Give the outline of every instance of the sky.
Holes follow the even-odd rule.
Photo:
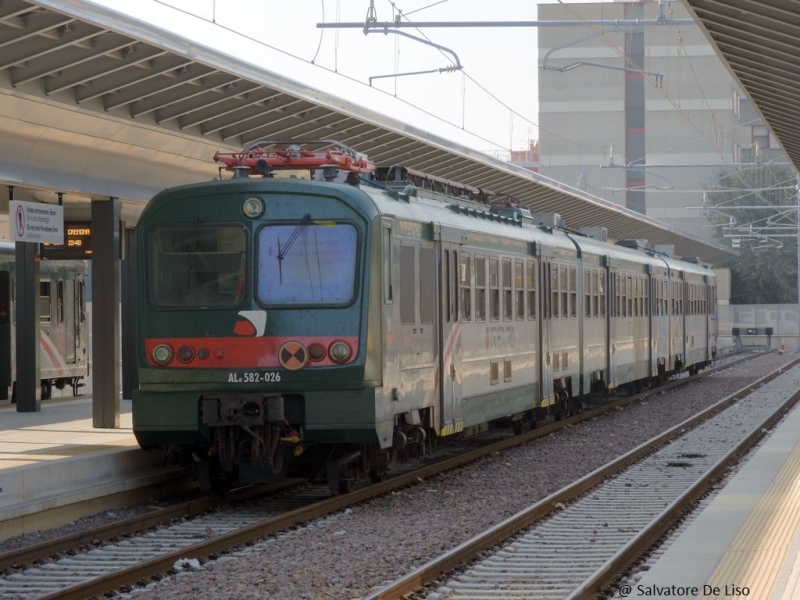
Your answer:
[[[146,21],[347,100],[431,130],[470,147],[505,159],[509,150],[526,149],[538,136],[538,57],[536,28],[447,28],[401,29],[406,33],[449,49],[449,53],[401,35],[375,32],[365,35],[361,29],[318,29],[317,23],[365,22],[371,0],[136,0],[94,0],[95,2]],[[402,21],[532,21],[537,19],[537,1],[523,0],[372,0],[377,22],[392,21],[402,12]],[[463,68],[455,73],[437,71],[455,64],[454,52]],[[379,77],[420,71],[436,72],[398,77]]]

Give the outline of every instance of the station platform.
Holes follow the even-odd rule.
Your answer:
[[[636,583],[632,584],[628,594],[617,592],[617,596],[632,598],[736,598],[752,600],[800,600],[800,405],[791,411],[725,486],[673,542],[665,552]]]
[[[95,429],[92,424],[92,398],[74,399],[42,402],[41,412],[18,413],[14,404],[0,404],[0,541],[14,535],[61,525],[82,516],[108,510],[130,502],[131,495],[156,483],[170,481],[183,472],[179,467],[163,465],[163,453],[157,451],[145,452],[138,446],[132,432],[130,399],[121,401],[120,429]]]

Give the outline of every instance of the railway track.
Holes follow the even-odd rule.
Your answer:
[[[211,556],[301,523],[336,511],[506,448],[546,435],[561,427],[594,417],[601,412],[639,399],[647,393],[620,400],[569,419],[517,436],[509,436],[485,447],[465,451],[462,447],[458,456],[446,457],[444,452],[428,465],[402,473],[385,482],[364,488],[347,495],[329,498],[326,487],[295,483],[294,487],[279,491],[244,508],[226,509],[165,528],[162,524],[176,518],[209,509],[191,503],[139,517],[128,522],[73,538],[43,543],[39,547],[0,556],[0,568],[11,571],[0,583],[0,598],[82,598],[145,583],[156,574],[169,572],[180,558]],[[683,379],[667,384],[671,387],[690,381]],[[155,526],[160,528],[141,534],[134,533]],[[244,495],[257,495],[259,490],[239,492]],[[17,568],[22,563],[35,566],[25,570]],[[101,539],[111,539],[111,543],[99,544]],[[56,560],[50,559],[55,553],[60,557]],[[206,499],[210,505],[219,501]],[[718,368],[731,367],[730,362]]]
[[[569,600],[589,600],[606,591],[626,569],[693,505],[739,456],[758,441],[769,428],[800,400],[800,359],[738,392],[557,492],[368,596],[364,600],[392,600],[402,597],[437,598],[441,600],[540,599],[565,598]]]

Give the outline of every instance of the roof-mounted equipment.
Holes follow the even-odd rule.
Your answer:
[[[342,143],[332,140],[283,141],[263,140],[251,145],[241,152],[215,153],[214,160],[223,164],[226,170],[234,172],[234,177],[261,176],[270,177],[273,170],[308,170],[313,173],[321,169],[323,178],[327,181],[332,181],[340,171],[348,173],[348,183],[356,183],[359,174],[370,174],[376,170],[376,165],[365,156]],[[305,146],[318,146],[318,149],[310,150]]]

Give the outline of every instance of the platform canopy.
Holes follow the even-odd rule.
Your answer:
[[[707,37],[748,95],[777,138],[796,169],[800,171],[800,46],[800,0],[682,0],[705,31]]]
[[[655,244],[673,244],[678,256],[697,256],[709,264],[732,256],[730,248],[692,237],[657,220],[626,209],[477,151],[478,144],[451,141],[463,138],[464,131],[452,126],[453,137],[420,125],[423,121],[407,122],[336,97],[240,58],[248,53],[228,54],[85,0],[0,0],[0,132],[0,183],[87,195],[113,195],[128,200],[145,201],[162,188],[212,177],[218,172],[211,159],[216,150],[237,150],[261,139],[333,138],[365,153],[379,165],[400,164],[441,177],[514,196],[537,212],[559,212],[569,227],[604,226],[613,239],[639,238]]]

